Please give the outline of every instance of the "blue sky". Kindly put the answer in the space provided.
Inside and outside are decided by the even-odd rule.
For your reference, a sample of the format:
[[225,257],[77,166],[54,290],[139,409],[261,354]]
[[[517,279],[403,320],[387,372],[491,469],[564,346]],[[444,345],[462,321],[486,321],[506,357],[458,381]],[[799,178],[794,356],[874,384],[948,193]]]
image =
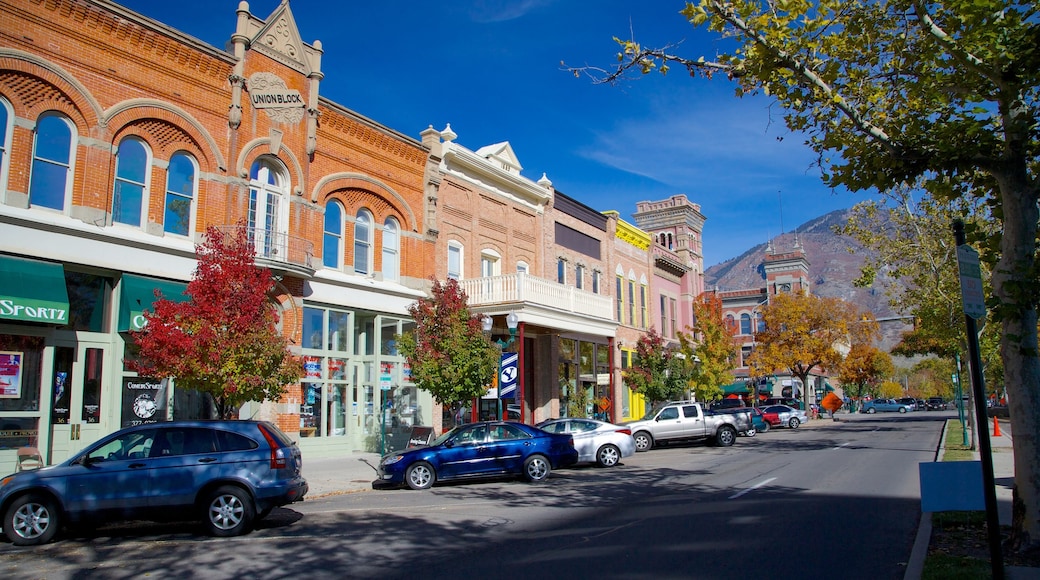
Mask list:
[[[636,202],[686,194],[707,218],[704,233],[705,266],[712,266],[829,211],[850,206],[866,197],[824,187],[803,138],[785,129],[781,109],[765,97],[735,98],[734,85],[725,79],[694,79],[675,68],[667,77],[655,73],[617,86],[597,85],[563,71],[560,63],[609,67],[618,48],[611,37],[628,37],[630,29],[645,46],[681,43],[676,51],[692,57],[713,55],[722,48],[715,36],[691,26],[678,13],[684,2],[659,0],[444,0],[433,2],[406,0],[355,1],[295,0],[289,2],[303,41],[323,43],[321,95],[416,140],[428,125],[440,130],[450,123],[459,144],[470,149],[509,140],[523,167],[523,175],[536,181],[544,172],[558,190],[598,210],[616,210],[631,224]],[[234,30],[238,0],[179,1],[121,0],[120,4],[222,49]],[[278,5],[280,0],[253,0],[249,4],[251,13],[265,19]]]

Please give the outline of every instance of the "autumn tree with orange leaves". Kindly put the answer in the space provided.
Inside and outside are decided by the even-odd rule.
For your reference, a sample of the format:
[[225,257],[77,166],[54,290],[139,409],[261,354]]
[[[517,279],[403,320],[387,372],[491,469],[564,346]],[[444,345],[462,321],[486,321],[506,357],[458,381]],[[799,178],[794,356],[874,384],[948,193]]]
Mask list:
[[766,330],[755,333],[756,349],[748,360],[755,376],[764,376],[779,373],[789,373],[801,380],[803,387],[802,402],[811,372],[837,372],[841,367],[844,357],[852,345],[872,343],[879,335],[878,325],[872,315],[859,309],[856,305],[837,298],[820,297],[806,293],[781,293],[772,297],[769,304],[761,309]]
[[175,302],[160,297],[144,315],[147,323],[142,330],[131,333],[135,344],[135,357],[126,361],[127,367],[145,377],[172,377],[178,389],[191,389],[212,395],[220,418],[234,419],[241,405],[250,401],[277,400],[287,390],[287,385],[298,382],[303,376],[302,362],[289,352],[287,341],[277,328],[279,318],[269,294],[275,284],[269,270],[255,266],[253,251],[244,227],[235,235],[229,235],[211,226],[206,232],[205,241],[197,247],[198,266],[186,292],[191,298],[186,302]]

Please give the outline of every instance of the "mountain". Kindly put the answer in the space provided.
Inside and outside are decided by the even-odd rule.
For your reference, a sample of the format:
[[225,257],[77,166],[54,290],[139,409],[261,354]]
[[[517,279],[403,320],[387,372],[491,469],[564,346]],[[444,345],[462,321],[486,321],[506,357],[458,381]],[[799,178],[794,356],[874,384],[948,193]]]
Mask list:
[[[881,348],[888,350],[898,342],[902,332],[909,329],[908,321],[891,318],[901,316],[890,307],[882,282],[877,282],[869,288],[857,288],[852,281],[859,276],[868,251],[853,239],[835,234],[832,227],[845,224],[850,214],[850,209],[834,211],[806,222],[792,232],[776,237],[771,242],[775,251],[788,251],[800,242],[809,263],[810,290],[818,296],[837,297],[854,303],[871,312],[880,320],[883,337]],[[765,285],[765,275],[762,262],[767,250],[767,244],[758,244],[739,256],[705,269],[705,289],[717,289],[725,291],[759,288]]]

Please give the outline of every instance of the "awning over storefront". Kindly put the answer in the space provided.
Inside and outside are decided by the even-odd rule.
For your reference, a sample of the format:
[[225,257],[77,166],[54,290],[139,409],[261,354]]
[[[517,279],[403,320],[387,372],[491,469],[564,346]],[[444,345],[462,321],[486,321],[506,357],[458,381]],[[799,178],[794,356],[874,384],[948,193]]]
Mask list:
[[159,290],[163,298],[176,302],[184,302],[189,300],[189,296],[185,294],[188,285],[178,282],[174,282],[128,274],[122,276],[120,306],[118,324],[118,332],[124,332],[134,330],[140,330],[145,324],[143,313],[146,309],[150,310],[156,299],[155,290]]
[[736,382],[722,386],[723,394],[724,396],[745,394],[749,393],[748,383],[740,381],[742,382]]
[[9,256],[0,256],[0,319],[4,319],[62,325],[67,324],[69,319],[69,302],[67,293],[63,265]]

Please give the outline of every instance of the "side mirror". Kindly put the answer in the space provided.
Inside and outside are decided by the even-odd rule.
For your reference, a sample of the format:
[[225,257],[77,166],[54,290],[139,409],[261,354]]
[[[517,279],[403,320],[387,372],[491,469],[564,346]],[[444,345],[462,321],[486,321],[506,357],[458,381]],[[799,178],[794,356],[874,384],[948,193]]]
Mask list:
[[455,441],[454,439],[450,439],[444,443],[444,447],[451,448],[455,446]]

